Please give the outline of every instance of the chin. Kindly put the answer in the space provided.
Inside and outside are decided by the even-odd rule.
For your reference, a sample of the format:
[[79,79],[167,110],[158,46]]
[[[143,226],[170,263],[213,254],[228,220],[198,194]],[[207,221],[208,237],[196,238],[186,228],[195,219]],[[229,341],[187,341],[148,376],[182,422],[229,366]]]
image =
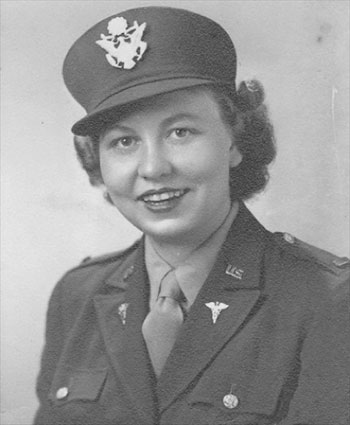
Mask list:
[[174,243],[187,243],[192,241],[196,239],[196,235],[202,233],[198,226],[195,228],[187,223],[171,222],[171,220],[164,220],[164,222],[158,223],[154,223],[151,225],[144,225],[141,229],[145,234],[155,239],[163,242]]
[[152,238],[167,241],[178,240],[176,239],[182,238],[187,234],[186,230],[182,229],[181,228],[177,226],[165,225],[160,225],[158,226],[147,226],[143,227],[142,231],[147,235],[151,236]]

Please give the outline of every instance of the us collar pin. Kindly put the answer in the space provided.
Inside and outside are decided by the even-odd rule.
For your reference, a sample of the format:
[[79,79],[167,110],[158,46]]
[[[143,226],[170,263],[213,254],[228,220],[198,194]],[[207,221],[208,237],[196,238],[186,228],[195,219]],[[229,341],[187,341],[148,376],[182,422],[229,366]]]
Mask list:
[[242,279],[244,272],[242,269],[240,269],[237,267],[230,264],[229,263],[225,271],[226,274],[231,276],[239,280],[243,280]]
[[118,308],[118,313],[122,322],[123,325],[127,324],[126,323],[126,317],[127,309],[129,305],[128,303],[122,303]]
[[222,310],[223,310],[229,307],[227,304],[216,301],[217,302],[211,302],[204,304],[211,310],[212,314],[212,320],[214,324],[215,324]]
[[106,57],[109,64],[115,68],[132,69],[142,57],[147,48],[147,43],[142,40],[143,34],[146,27],[146,23],[139,24],[135,20],[133,25],[128,27],[128,23],[126,19],[122,17],[116,17],[109,21],[107,28],[109,35],[100,34],[100,39],[95,42],[107,52]]

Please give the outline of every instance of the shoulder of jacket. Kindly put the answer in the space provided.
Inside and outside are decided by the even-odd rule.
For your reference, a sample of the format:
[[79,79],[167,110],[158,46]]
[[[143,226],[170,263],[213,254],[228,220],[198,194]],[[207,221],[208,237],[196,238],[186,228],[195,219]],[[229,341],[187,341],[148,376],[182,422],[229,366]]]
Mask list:
[[288,233],[277,232],[273,234],[274,240],[281,249],[287,251],[297,258],[313,263],[331,274],[339,276],[342,275],[348,275],[350,270],[350,259],[346,257],[339,257],[327,251],[314,246],[300,240]]
[[103,266],[117,261],[121,261],[125,259],[136,250],[139,245],[140,241],[141,240],[137,240],[134,244],[127,248],[123,250],[113,252],[98,256],[92,257],[89,256],[83,259],[80,264],[70,269],[68,272],[69,273],[76,270],[87,268],[93,266]]

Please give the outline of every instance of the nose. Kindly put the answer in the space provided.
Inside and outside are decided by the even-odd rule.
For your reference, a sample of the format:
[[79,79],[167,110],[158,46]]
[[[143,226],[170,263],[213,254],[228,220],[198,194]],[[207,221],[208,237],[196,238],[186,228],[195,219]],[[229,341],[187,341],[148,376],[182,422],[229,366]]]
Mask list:
[[172,167],[170,159],[165,147],[160,144],[156,143],[145,143],[144,148],[141,154],[139,163],[138,172],[139,176],[145,179],[152,180],[156,180],[165,176],[169,175],[172,171]]

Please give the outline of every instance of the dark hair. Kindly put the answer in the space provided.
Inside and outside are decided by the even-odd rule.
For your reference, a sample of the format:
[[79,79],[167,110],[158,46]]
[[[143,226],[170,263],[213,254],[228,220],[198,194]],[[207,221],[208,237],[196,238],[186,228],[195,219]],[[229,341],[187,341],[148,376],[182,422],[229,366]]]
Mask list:
[[[230,170],[230,191],[232,199],[246,199],[263,190],[269,180],[268,166],[273,160],[276,154],[274,134],[268,115],[267,109],[264,103],[264,91],[262,86],[257,80],[242,82],[236,93],[229,93],[226,86],[198,86],[189,90],[206,89],[212,93],[221,110],[223,120],[232,130],[236,145],[242,156],[242,161],[238,166]],[[90,183],[94,186],[103,184],[100,168],[99,155],[99,137],[103,129],[107,127],[111,122],[109,118],[90,136],[74,136],[74,142],[79,161],[89,176]],[[123,113],[127,113],[132,110],[132,106],[126,106]]]

